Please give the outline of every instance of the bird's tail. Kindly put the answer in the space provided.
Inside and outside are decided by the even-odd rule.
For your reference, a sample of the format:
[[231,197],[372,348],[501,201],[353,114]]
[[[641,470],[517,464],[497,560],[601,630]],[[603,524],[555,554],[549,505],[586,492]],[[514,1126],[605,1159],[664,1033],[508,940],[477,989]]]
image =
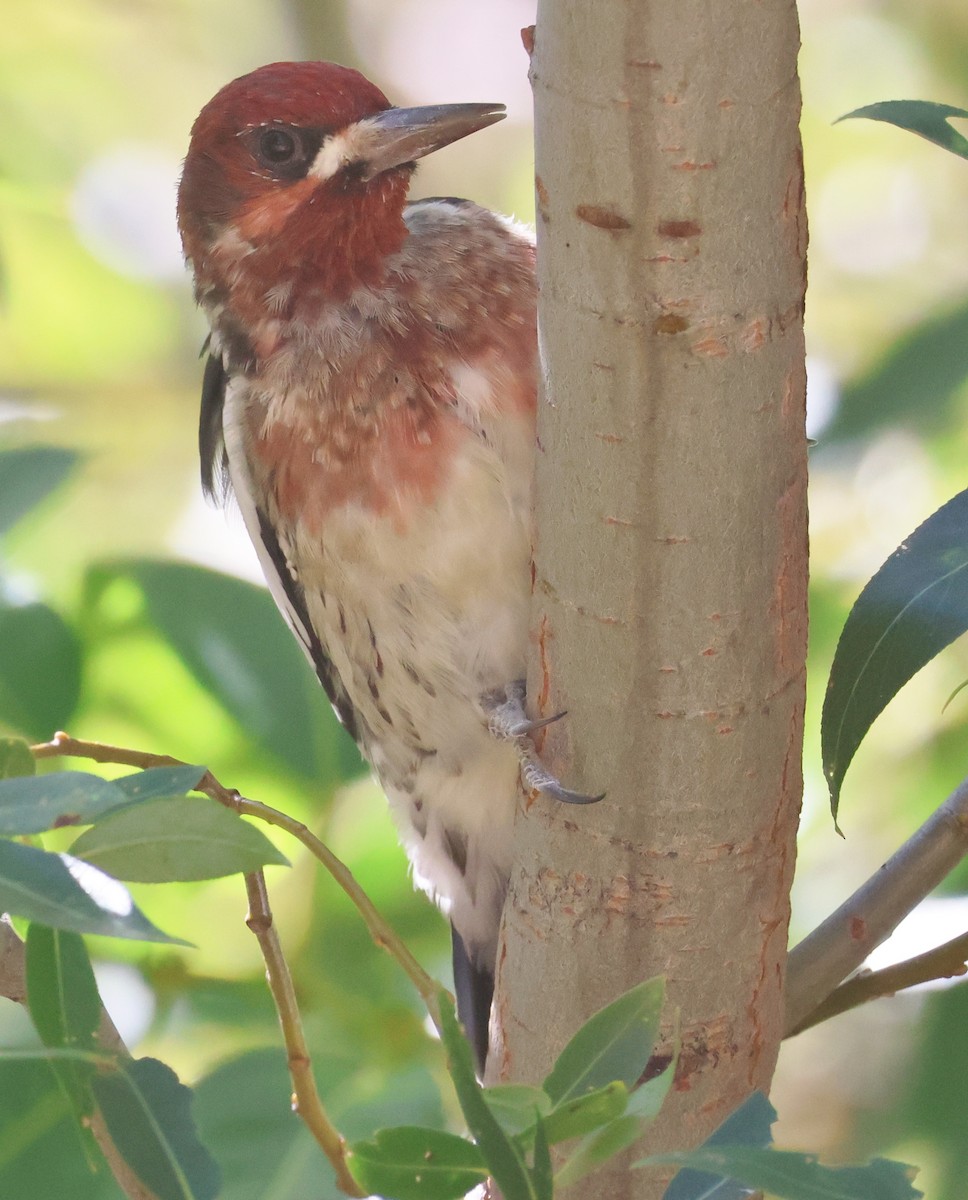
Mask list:
[[458,1017],[464,1027],[469,1041],[474,1051],[477,1064],[478,1075],[483,1078],[489,1043],[489,1024],[491,1004],[494,988],[494,975],[492,967],[476,964],[471,957],[460,934],[452,926],[452,947],[453,969]]

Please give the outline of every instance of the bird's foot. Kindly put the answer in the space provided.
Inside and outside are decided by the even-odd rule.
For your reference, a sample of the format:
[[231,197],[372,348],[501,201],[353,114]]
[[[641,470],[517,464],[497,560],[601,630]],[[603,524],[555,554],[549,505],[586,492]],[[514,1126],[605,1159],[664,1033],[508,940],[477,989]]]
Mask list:
[[527,716],[524,705],[525,686],[523,681],[516,681],[506,687],[503,694],[491,694],[483,699],[490,730],[494,736],[513,745],[518,756],[521,778],[527,788],[535,790],[562,803],[573,804],[590,804],[600,801],[605,794],[591,795],[567,789],[541,762],[531,738],[533,733],[554,723],[566,715],[564,711],[540,720],[533,720]]

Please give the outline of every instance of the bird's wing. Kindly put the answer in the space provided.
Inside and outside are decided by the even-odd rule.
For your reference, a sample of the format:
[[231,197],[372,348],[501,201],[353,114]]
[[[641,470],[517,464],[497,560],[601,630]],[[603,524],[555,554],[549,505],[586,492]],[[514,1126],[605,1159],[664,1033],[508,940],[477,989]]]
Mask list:
[[[206,495],[213,497],[220,491],[219,482],[227,477],[227,464],[222,427],[223,410],[227,376],[220,354],[208,353],[203,378],[198,437],[202,486]],[[211,339],[206,340],[203,354],[207,350]]]
[[273,525],[266,510],[258,501],[249,470],[233,395],[241,383],[228,375],[220,356],[211,354],[206,365],[203,383],[199,432],[202,480],[206,493],[215,495],[218,475],[224,475],[234,494],[272,596],[310,662],[340,721],[355,740],[360,741],[355,710],[336,670],[311,622],[303,589],[293,570],[279,532]]

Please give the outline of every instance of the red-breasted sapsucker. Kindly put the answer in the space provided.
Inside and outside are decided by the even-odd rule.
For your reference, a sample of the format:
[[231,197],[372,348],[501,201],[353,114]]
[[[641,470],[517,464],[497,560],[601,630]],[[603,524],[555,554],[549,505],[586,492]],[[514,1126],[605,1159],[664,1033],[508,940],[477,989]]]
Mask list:
[[178,197],[179,225],[198,300],[212,326],[199,421],[203,485],[212,494],[221,474],[231,484],[275,599],[308,656],[339,717],[380,777],[416,878],[449,914],[454,931],[455,980],[461,1017],[483,1063],[498,931],[512,853],[512,828],[521,772],[527,784],[563,800],[588,800],[560,787],[534,757],[523,707],[531,557],[531,493],[537,380],[534,250],[528,231],[468,201],[446,198],[405,201],[416,159],[503,118],[503,105],[470,103],[398,110],[360,73],[328,62],[267,65],[227,85],[203,108],[193,128]]

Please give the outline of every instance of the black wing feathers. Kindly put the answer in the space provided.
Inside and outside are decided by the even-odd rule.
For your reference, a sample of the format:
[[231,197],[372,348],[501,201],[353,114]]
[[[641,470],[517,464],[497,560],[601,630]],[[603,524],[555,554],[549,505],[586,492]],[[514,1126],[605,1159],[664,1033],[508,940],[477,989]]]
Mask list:
[[223,412],[227,375],[220,355],[209,354],[205,365],[202,388],[198,441],[201,464],[201,476],[203,491],[207,496],[215,498],[226,475],[227,467],[222,428]]
[[340,721],[354,739],[359,743],[359,724],[356,712],[331,661],[327,655],[311,622],[302,586],[293,576],[272,525],[262,509],[257,509],[260,536],[298,623],[293,628],[313,664],[316,674]]

